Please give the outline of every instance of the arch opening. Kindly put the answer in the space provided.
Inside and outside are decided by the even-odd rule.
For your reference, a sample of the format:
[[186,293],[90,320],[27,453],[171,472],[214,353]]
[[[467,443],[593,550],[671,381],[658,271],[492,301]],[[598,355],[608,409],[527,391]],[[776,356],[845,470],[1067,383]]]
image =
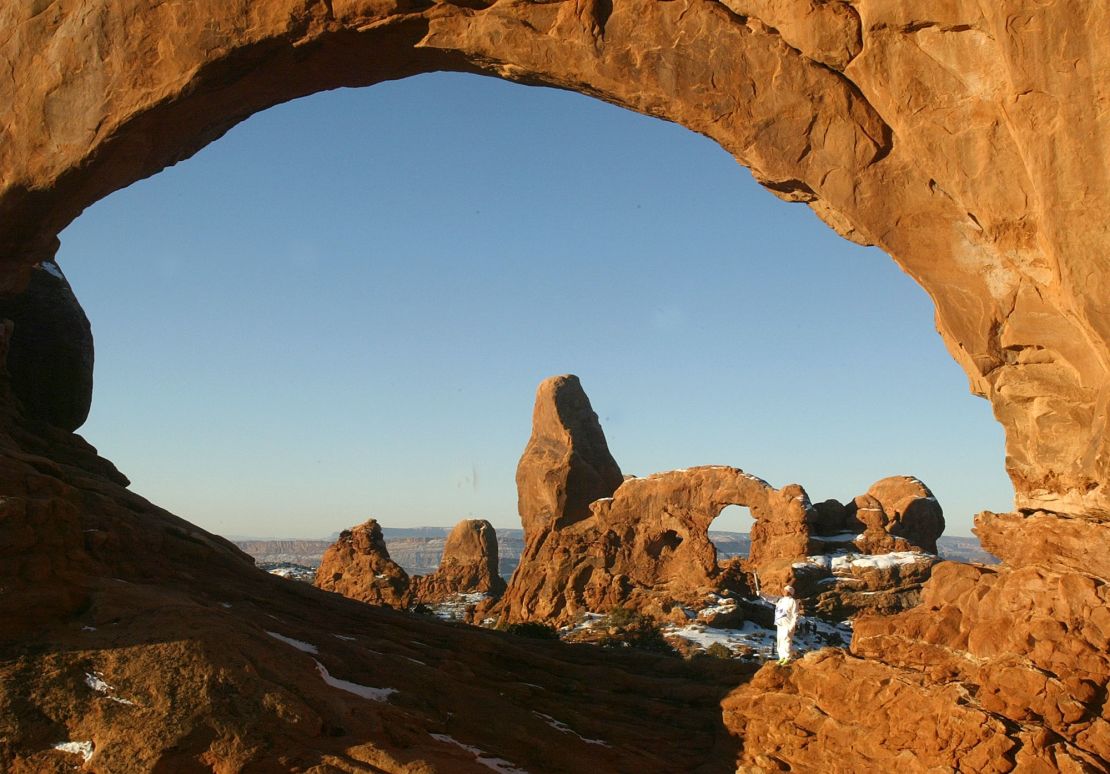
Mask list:
[[[813,433],[817,412],[832,420],[818,434],[833,438],[860,424],[859,404],[846,413],[795,411],[787,419],[756,407],[829,401],[837,380],[861,388],[835,366],[856,357],[835,344],[873,327],[870,314],[892,317],[915,305],[921,320],[894,327],[900,352],[911,329],[931,336],[929,303],[900,272],[830,233],[808,210],[779,203],[738,171],[717,146],[680,128],[572,94],[455,74],[441,74],[310,97],[257,115],[189,161],[104,201],[65,233],[61,259],[98,330],[99,387],[88,435],[134,479],[139,490],[220,534],[258,534],[227,525],[227,513],[251,507],[286,525],[277,536],[312,537],[344,529],[370,515],[407,514],[405,525],[450,524],[460,518],[488,518],[498,527],[516,527],[512,479],[536,382],[554,372],[580,372],[594,398],[614,451],[626,468],[648,472],[698,461],[735,461],[779,479],[838,478],[815,461],[804,471],[775,438]],[[174,467],[178,485],[158,468],[150,439],[109,437],[136,408],[144,420],[177,415],[164,437],[209,466]],[[784,308],[802,294],[820,317],[848,322],[848,332],[787,325],[770,336],[773,307]],[[929,341],[934,358],[907,357],[887,371],[901,385],[927,382],[895,367],[948,368],[953,393],[970,403],[940,342]],[[879,265],[890,296],[854,320],[837,298],[872,278]],[[247,472],[223,455],[219,429],[230,426],[255,447],[232,456],[263,461],[280,480]],[[710,346],[690,346],[713,330],[744,340],[755,363],[720,363]],[[785,397],[801,352],[825,376],[820,387]],[[877,380],[866,409],[903,413],[891,385]],[[755,216],[740,250],[728,225],[739,205]],[[184,500],[196,479],[215,483],[208,503]],[[430,145],[423,139],[440,126],[456,126],[453,142]],[[135,319],[167,321],[145,340]],[[362,395],[385,407],[411,406],[410,411],[369,411]],[[190,373],[204,374],[202,390],[180,388]],[[664,439],[662,415],[687,431]],[[270,492],[269,502],[249,507],[248,491]],[[199,321],[192,286],[212,312]],[[221,256],[207,267],[220,278],[212,289],[202,255]],[[138,235],[140,242],[120,251],[119,233]],[[133,304],[134,318],[117,315],[121,296]],[[391,136],[391,142],[368,148],[365,136]],[[788,270],[780,276],[766,258],[773,252]],[[329,143],[310,143],[323,127],[331,134]],[[257,346],[238,350],[228,332]],[[428,182],[436,180],[434,208],[427,201]],[[296,324],[274,326],[294,309]],[[339,480],[363,482],[341,494]],[[386,480],[405,482],[382,497]],[[463,439],[444,452],[444,436]],[[305,474],[325,470],[317,486]],[[114,209],[100,225],[91,216]],[[140,388],[143,370],[157,376]],[[890,446],[881,437],[863,447]],[[370,434],[389,442],[367,445]]]
[[718,515],[711,523],[709,529],[709,538],[716,548],[718,563],[723,563],[735,558],[747,559],[751,549],[751,533],[755,520],[749,507],[735,504],[731,504],[724,507]]

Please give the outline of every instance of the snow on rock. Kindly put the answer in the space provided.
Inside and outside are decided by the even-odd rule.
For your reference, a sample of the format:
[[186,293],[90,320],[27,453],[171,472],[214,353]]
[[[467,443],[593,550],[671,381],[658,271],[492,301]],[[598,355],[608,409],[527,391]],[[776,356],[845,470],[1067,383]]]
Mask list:
[[475,755],[476,762],[500,774],[528,774],[528,772],[515,766],[509,762],[503,759],[491,757],[479,748],[460,742],[449,735],[441,734],[429,734],[432,738],[444,743],[452,744]]
[[75,742],[70,741],[57,743],[52,746],[52,749],[73,754],[81,755],[85,764],[92,758],[94,751],[94,743],[91,741]]
[[[773,628],[765,628],[751,621],[745,621],[739,628],[715,628],[696,623],[682,627],[671,625],[663,629],[664,636],[683,638],[706,649],[715,644],[720,644],[735,653],[739,652],[750,657],[773,658],[776,632]],[[851,640],[851,627],[845,624],[833,624],[814,617],[801,616],[793,639],[795,652],[799,654],[831,646],[845,647]]]
[[318,649],[315,645],[284,636],[280,634],[267,630],[266,634],[295,648],[303,652],[311,654],[318,654]]
[[44,260],[39,264],[40,268],[44,270],[49,274],[59,279],[65,279],[65,278],[61,271],[59,266],[53,261],[49,260]]
[[338,639],[345,641],[355,641],[356,639],[355,637],[333,633],[333,636]]
[[113,686],[107,684],[99,673],[86,673],[85,678],[85,683],[93,690],[104,695],[109,699],[118,703],[126,705],[135,706],[135,703],[129,700],[118,697],[112,694],[114,690]]
[[795,569],[802,569],[808,565],[817,567],[834,572],[850,573],[853,568],[887,570],[896,567],[912,565],[937,559],[935,555],[921,552],[904,551],[880,554],[868,555],[845,553],[811,556],[807,557],[805,562],[799,562],[792,565]]
[[602,740],[590,739],[584,737],[564,723],[546,714],[533,710],[533,714],[543,720],[552,727],[561,732],[573,735],[586,743],[600,746],[611,747],[608,743]]
[[490,595],[480,592],[457,594],[442,601],[429,606],[436,617],[442,620],[459,621],[465,621],[467,608],[478,604]]
[[314,661],[318,670],[325,683],[333,687],[353,694],[372,701],[385,702],[390,695],[399,692],[394,688],[378,688],[361,685],[334,677],[329,673],[325,666],[318,661]]

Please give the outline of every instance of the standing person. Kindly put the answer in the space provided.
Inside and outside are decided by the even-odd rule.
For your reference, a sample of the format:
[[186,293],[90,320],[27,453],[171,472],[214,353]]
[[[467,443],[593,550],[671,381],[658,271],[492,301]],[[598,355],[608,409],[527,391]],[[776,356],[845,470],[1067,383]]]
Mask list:
[[794,596],[794,588],[788,585],[784,589],[784,594],[778,601],[775,608],[774,621],[777,628],[777,643],[778,663],[783,665],[789,662],[791,657],[792,639],[797,624],[798,614],[798,606]]

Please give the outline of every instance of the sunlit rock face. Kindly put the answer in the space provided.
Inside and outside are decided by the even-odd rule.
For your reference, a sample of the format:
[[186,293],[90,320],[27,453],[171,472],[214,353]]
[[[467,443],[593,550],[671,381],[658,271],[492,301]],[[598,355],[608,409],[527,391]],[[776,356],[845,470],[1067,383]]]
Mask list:
[[53,255],[58,232],[93,201],[188,156],[255,111],[313,91],[443,69],[484,71],[506,78],[569,88],[681,124],[718,141],[778,197],[809,204],[831,227],[852,240],[882,247],[929,292],[937,306],[937,328],[976,392],[989,398],[1007,433],[1007,462],[1020,508],[1110,519],[1108,403],[1110,237],[1103,213],[1110,211],[1106,153],[1110,114],[1106,110],[1110,9],[1071,1],[1032,9],[1018,0],[986,4],[962,0],[937,6],[872,0],[841,2],[738,0],[670,3],[636,0],[612,3],[413,4],[375,3],[123,3],[97,14],[98,3],[63,0],[47,4],[9,1],[0,4],[0,28],[12,31],[0,45],[8,76],[0,86],[0,99],[11,108],[0,132],[0,286],[22,287],[30,266]]
[[[775,595],[793,583],[803,596],[819,596],[814,609],[841,611],[863,609],[899,610],[917,601],[917,592],[936,559],[920,551],[934,549],[943,524],[940,507],[925,484],[910,476],[890,477],[874,484],[866,497],[875,507],[845,507],[832,500],[815,508],[802,486],[790,483],[780,489],[736,467],[711,464],[625,479],[617,485],[619,469],[609,453],[604,433],[577,376],[559,376],[547,379],[537,388],[531,437],[517,468],[520,513],[525,529],[525,548],[501,603],[490,607],[505,621],[537,621],[564,625],[583,615],[627,606],[661,619],[673,615],[676,607],[701,607],[708,594],[726,590],[751,595],[753,585]],[[720,565],[708,528],[730,504],[748,508],[753,519],[748,559]],[[917,552],[903,562],[853,568],[845,553],[887,554],[893,551]],[[857,576],[834,586],[831,556],[838,556],[838,574]],[[600,469],[612,472],[607,482],[597,473]]]
[[414,597],[425,604],[437,602],[459,594],[480,593],[499,598],[507,586],[498,573],[499,558],[496,531],[487,520],[461,520],[447,537],[439,566],[434,573],[412,578]]
[[336,542],[326,550],[316,571],[315,586],[369,604],[406,609],[412,602],[410,579],[404,569],[390,558],[380,525],[375,519],[370,520],[342,532]]

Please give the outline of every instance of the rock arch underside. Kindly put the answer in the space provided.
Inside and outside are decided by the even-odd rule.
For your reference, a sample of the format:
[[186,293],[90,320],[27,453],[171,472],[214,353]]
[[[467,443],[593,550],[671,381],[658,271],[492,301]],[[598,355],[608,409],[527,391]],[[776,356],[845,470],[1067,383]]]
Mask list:
[[[0,4],[0,318],[0,350],[10,365],[0,384],[0,767],[12,771],[284,771],[487,771],[495,758],[526,771],[1030,771],[1108,771],[1110,756],[1110,524],[1110,311],[1110,5],[1082,0],[915,3],[885,0],[558,0],[181,2],[6,0]],[[253,113],[292,98],[339,86],[360,86],[434,70],[456,70],[569,89],[684,125],[717,141],[779,198],[807,204],[845,238],[881,247],[931,295],[945,345],[1006,429],[1006,466],[1016,489],[1014,513],[979,515],[976,532],[1003,565],[938,564],[918,606],[900,615],[858,619],[851,649],[818,651],[788,667],[765,666],[752,676],[735,667],[563,646],[418,619],[265,576],[239,550],[127,491],[125,478],[77,435],[91,389],[91,336],[52,259],[59,231],[95,201],[192,154]]]

